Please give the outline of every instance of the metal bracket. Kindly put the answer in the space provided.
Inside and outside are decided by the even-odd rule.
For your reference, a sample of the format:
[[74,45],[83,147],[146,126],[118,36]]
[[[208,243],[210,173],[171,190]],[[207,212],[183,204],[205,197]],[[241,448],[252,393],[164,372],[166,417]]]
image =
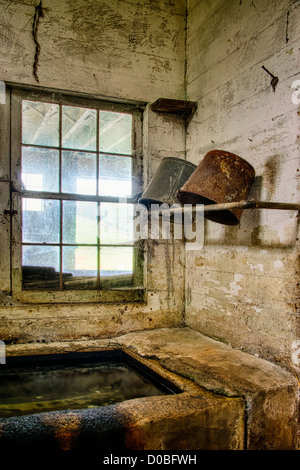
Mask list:
[[18,211],[16,210],[9,210],[5,209],[4,212],[5,215],[9,215],[12,216],[18,214]]

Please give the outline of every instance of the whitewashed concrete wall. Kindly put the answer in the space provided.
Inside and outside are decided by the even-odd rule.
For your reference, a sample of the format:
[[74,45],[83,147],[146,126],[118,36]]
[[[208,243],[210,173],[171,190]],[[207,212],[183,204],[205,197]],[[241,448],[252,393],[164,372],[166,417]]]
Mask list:
[[[299,65],[300,8],[298,0],[188,0],[187,37],[185,42],[186,0],[75,0],[42,0],[46,15],[40,21],[38,36],[41,47],[38,69],[39,84],[34,78],[32,71],[35,49],[32,37],[33,8],[40,2],[0,0],[0,80],[120,99],[152,102],[161,97],[181,99],[185,97],[198,103],[198,110],[188,127],[186,141],[181,119],[154,114],[147,108],[144,121],[145,185],[150,179],[163,156],[176,156],[184,158],[186,145],[188,159],[197,165],[208,150],[219,148],[234,152],[252,163],[257,175],[251,196],[259,199],[286,202],[299,201],[299,107],[291,102],[292,82],[300,78]],[[7,129],[3,128],[3,114],[10,110],[0,104],[0,286],[1,296],[0,319],[0,338],[15,341],[49,341],[57,339],[108,336],[139,329],[179,325],[183,319],[184,295],[186,300],[186,321],[188,325],[208,335],[289,367],[297,367],[291,362],[292,344],[300,338],[297,283],[299,278],[297,243],[298,223],[297,214],[289,212],[253,211],[244,212],[240,227],[225,227],[208,221],[205,226],[205,245],[203,250],[183,252],[181,244],[155,243],[147,245],[145,270],[148,292],[146,305],[18,305],[7,295],[10,290],[10,221],[2,212],[9,206],[9,167]],[[262,64],[280,79],[275,94],[270,85],[270,78],[262,69]]]
[[[38,74],[40,85],[48,87],[129,99],[149,101],[166,94],[170,97],[178,97],[183,94],[182,72],[184,65],[184,36],[185,0],[140,0],[75,0],[43,0],[44,18],[40,19],[38,34],[41,50],[39,59]],[[35,49],[32,37],[32,25],[35,7],[40,0],[0,0],[2,41],[0,54],[1,72],[1,79],[26,83],[36,84],[32,71]]]
[[[38,0],[14,1],[0,0],[0,29],[1,37],[0,60],[0,80],[106,97],[151,103],[160,97],[184,99],[185,36],[186,0],[123,0],[43,0],[44,17],[40,19],[38,34],[40,52],[37,72],[39,83],[33,77],[33,67],[35,48],[32,36],[33,17]],[[147,303],[143,305],[132,304],[124,305],[19,305],[8,295],[10,291],[10,224],[9,217],[3,215],[4,209],[9,209],[9,143],[2,113],[9,112],[8,106],[0,105],[0,147],[1,153],[0,196],[0,298],[0,339],[14,341],[52,341],[56,339],[111,336],[139,329],[178,325],[182,322],[184,306],[184,251],[181,244],[151,243],[146,247],[145,280],[147,287]],[[163,156],[185,157],[185,138],[184,129],[178,119],[168,119],[151,112],[148,105],[144,118],[144,165],[146,186]]]
[[[198,109],[189,126],[187,137],[187,159],[197,165],[209,150],[222,149],[238,154],[254,166],[256,177],[249,198],[268,201],[299,202],[299,122],[300,106],[292,102],[293,82],[300,79],[300,6],[299,1],[279,0],[188,0],[187,37],[187,98],[198,102]],[[186,320],[188,325],[206,334],[263,357],[300,371],[299,366],[292,359],[296,341],[300,339],[299,314],[299,237],[298,213],[289,211],[254,210],[244,212],[239,227],[226,227],[207,220],[205,227],[205,245],[201,251],[187,251],[186,282]],[[263,64],[279,81],[274,93],[270,84],[271,78],[262,68]]]

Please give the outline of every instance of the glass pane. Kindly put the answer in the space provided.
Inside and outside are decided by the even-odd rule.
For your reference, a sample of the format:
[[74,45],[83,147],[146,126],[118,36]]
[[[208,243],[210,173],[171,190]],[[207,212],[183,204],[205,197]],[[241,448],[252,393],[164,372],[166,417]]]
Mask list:
[[37,191],[59,192],[59,151],[50,149],[45,149],[30,147],[22,147],[22,189]]
[[101,203],[100,212],[100,240],[101,244],[116,244],[133,243],[133,205],[131,204],[119,203],[121,204],[113,203]]
[[75,244],[97,244],[97,203],[93,202],[71,201],[63,201],[63,243]]
[[100,151],[110,153],[126,154],[130,155],[132,151],[132,115],[128,114],[105,111],[100,111]]
[[101,287],[117,286],[132,285],[133,277],[132,278],[133,270],[133,247],[102,247],[100,250],[100,283]]
[[23,272],[23,288],[32,290],[37,289],[59,289],[59,247],[55,246],[23,246],[23,254],[22,258]]
[[92,195],[96,195],[96,155],[92,154],[79,152],[63,151],[62,154],[62,192],[78,194]]
[[70,247],[63,247],[63,271],[65,276],[64,285],[64,289],[94,289],[97,285],[97,247],[80,247],[72,246]]
[[132,175],[132,159],[128,157],[123,157],[112,155],[100,155],[99,166],[99,194],[104,196],[127,197],[131,197],[132,187],[131,177]]
[[96,127],[97,111],[95,110],[69,106],[62,106],[62,146],[66,148],[90,150],[96,150]]
[[22,143],[39,145],[52,146],[58,147],[59,143],[59,105],[51,103],[47,103],[22,100]]
[[23,206],[23,222],[22,220],[23,227],[23,242],[36,243],[59,243],[60,223],[60,210],[59,201],[42,199],[24,198],[22,199]]

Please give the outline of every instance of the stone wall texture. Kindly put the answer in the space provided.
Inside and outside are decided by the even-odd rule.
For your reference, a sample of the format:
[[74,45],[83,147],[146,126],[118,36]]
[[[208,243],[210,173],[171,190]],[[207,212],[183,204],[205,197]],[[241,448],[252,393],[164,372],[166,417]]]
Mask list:
[[[187,129],[187,159],[195,164],[199,163],[207,152],[213,149],[227,150],[245,159],[254,167],[256,174],[249,198],[264,201],[299,202],[299,105],[292,101],[294,80],[299,80],[299,64],[300,10],[298,2],[263,0],[259,2],[217,0],[213,2],[190,0],[188,4],[187,39],[187,98],[198,103],[198,108]],[[299,224],[297,211],[265,210],[245,210],[239,226],[224,226],[208,220],[205,224],[205,241],[203,250],[188,250],[186,264],[186,321],[189,326],[210,336],[299,372],[299,361],[291,359],[299,338]],[[262,66],[280,79],[274,91],[271,85],[271,77]]]

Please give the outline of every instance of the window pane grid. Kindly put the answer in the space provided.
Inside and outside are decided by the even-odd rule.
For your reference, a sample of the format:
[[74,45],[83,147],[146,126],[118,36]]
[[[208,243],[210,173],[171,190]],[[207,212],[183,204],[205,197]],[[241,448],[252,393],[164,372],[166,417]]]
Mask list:
[[[99,158],[100,136],[100,114],[99,109],[97,113],[96,136],[96,140],[97,160],[96,165],[97,165],[96,169],[97,173],[97,180],[96,189],[97,197],[99,194],[99,174],[100,170],[99,165]],[[98,245],[97,250],[97,289],[100,289],[100,268],[101,264],[100,253],[100,248]],[[99,245],[100,243],[100,204],[101,203],[97,202],[97,241]]]
[[25,246],[54,246],[61,247],[59,246],[66,247],[74,247],[78,246],[85,247],[83,246],[90,247],[135,247],[134,243],[118,244],[119,245],[106,243],[98,244],[83,244],[81,243],[75,244],[61,243],[63,244],[57,243],[37,243],[23,242],[22,245]]
[[[96,277],[95,283],[89,286],[83,282],[88,288],[106,287],[109,276],[126,276],[133,278],[133,256],[134,242],[128,240],[113,238],[113,244],[108,239],[112,227],[106,226],[107,233],[103,236],[102,232],[101,209],[105,203],[100,201],[98,197],[115,200],[119,192],[119,197],[131,196],[132,160],[132,115],[107,111],[68,107],[66,115],[64,105],[49,104],[47,108],[48,116],[53,116],[54,111],[58,114],[55,118],[58,123],[58,143],[55,142],[53,127],[47,141],[43,142],[43,132],[36,130],[34,136],[39,136],[37,143],[31,142],[29,128],[27,134],[27,139],[23,141],[22,148],[37,152],[44,152],[48,163],[49,159],[48,151],[58,151],[58,188],[47,192],[48,185],[45,192],[38,174],[25,173],[25,158],[22,162],[22,180],[27,180],[22,189],[28,192],[36,192],[36,196],[23,196],[23,281],[25,268],[30,268],[30,253],[35,260],[31,268],[36,268],[39,250],[42,259],[40,270],[50,277],[50,269],[47,273],[49,260],[54,259],[59,278],[58,289],[62,290],[66,288],[66,276],[85,277]],[[49,214],[43,212],[42,200],[51,208],[58,205],[57,226],[54,230],[58,231],[58,241],[33,239],[26,239],[26,231],[35,220],[41,225],[37,230],[44,231]],[[84,238],[84,230],[89,236],[93,226],[96,226],[96,242],[65,242],[66,226],[74,237]],[[69,203],[73,203],[74,216],[71,225],[67,225],[63,207]],[[96,204],[96,214],[90,221],[80,206],[81,203],[89,205]],[[85,135],[84,147],[80,146],[73,148],[73,142],[79,139],[71,134],[78,129]],[[49,194],[49,199],[40,199],[38,195]],[[89,127],[92,122],[95,128],[95,137]],[[67,130],[63,130],[64,120],[68,120]],[[76,195],[90,196],[86,202],[84,197],[76,198]],[[72,118],[73,111],[79,116],[78,120]],[[49,182],[49,176],[46,171],[44,180]],[[72,195],[71,200],[63,198],[67,194]],[[51,249],[56,250],[55,259],[51,254]],[[106,284],[101,282],[102,275],[106,279]],[[76,290],[76,283],[68,282]],[[81,170],[86,164],[87,172]],[[69,183],[65,180],[70,175]],[[103,116],[102,122],[99,116]],[[122,124],[122,128],[116,127]],[[38,106],[32,108],[37,110]],[[28,266],[24,265],[28,261]]]
[[22,147],[27,148],[25,147],[30,147],[40,149],[47,149],[56,150],[60,149],[63,151],[68,151],[84,153],[93,154],[98,155],[96,154],[103,155],[108,155],[115,156],[126,157],[130,159],[132,158],[132,154],[106,152],[99,150],[100,151],[94,150],[89,150],[74,148],[68,148],[63,146],[59,147],[60,146],[54,146],[38,145],[34,144],[22,143]]

